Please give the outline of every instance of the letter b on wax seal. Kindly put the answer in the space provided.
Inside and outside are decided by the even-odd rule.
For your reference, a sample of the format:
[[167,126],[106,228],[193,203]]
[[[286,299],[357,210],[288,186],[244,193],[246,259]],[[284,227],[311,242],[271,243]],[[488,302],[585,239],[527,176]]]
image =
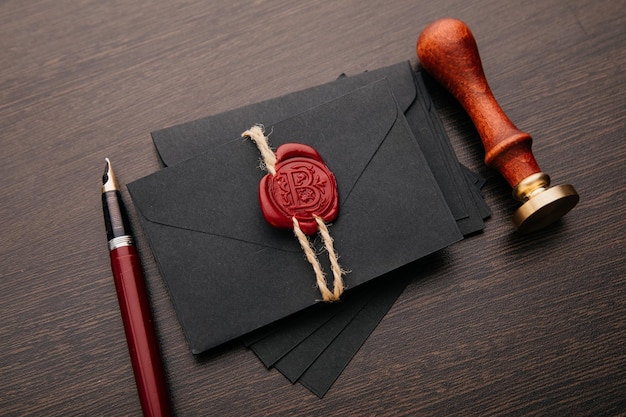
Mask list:
[[267,174],[261,181],[259,185],[259,197],[261,209],[266,220],[275,227],[293,229],[293,216],[297,219],[303,232],[308,235],[314,235],[318,229],[314,216],[318,216],[327,223],[332,221],[338,216],[338,195],[335,177],[325,164],[317,151],[308,145],[293,143],[280,145],[275,152],[276,156],[275,175]]

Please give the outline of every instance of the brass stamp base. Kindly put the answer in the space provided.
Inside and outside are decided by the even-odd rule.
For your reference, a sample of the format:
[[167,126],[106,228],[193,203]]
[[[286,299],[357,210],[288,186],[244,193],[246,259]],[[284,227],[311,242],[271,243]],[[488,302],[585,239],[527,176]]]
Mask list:
[[561,218],[573,208],[579,202],[579,196],[572,185],[560,185],[548,188],[532,196],[514,213],[513,222],[519,233],[527,233],[535,231],[547,226]]

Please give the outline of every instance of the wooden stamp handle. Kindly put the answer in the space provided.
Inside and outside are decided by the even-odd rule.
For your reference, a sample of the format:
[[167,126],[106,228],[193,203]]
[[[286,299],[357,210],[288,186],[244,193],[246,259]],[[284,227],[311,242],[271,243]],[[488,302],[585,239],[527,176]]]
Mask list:
[[474,123],[481,137],[485,150],[485,163],[499,171],[513,188],[525,178],[541,171],[531,151],[532,139],[529,134],[522,132],[511,122],[495,99],[485,77],[475,39],[467,26],[461,21],[454,19],[440,19],[427,26],[420,35],[417,42],[417,55],[422,66],[454,96],[464,108]]

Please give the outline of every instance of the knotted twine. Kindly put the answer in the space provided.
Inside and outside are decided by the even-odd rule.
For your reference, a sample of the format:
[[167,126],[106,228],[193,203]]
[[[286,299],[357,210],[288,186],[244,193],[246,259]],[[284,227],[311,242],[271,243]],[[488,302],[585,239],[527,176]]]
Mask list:
[[[315,273],[317,286],[325,302],[338,301],[344,290],[344,286],[342,275],[346,273],[340,266],[338,262],[338,257],[333,244],[333,240],[323,219],[315,214],[312,215],[318,226],[318,233],[322,240],[325,248],[328,254],[332,272],[334,277],[333,286],[333,291],[331,292],[327,285],[324,272],[316,254],[313,245],[300,227],[296,217],[292,216],[293,227],[294,233],[298,240],[307,260],[312,266]],[[265,170],[272,176],[276,175],[276,165],[277,159],[269,144],[268,139],[264,134],[264,128],[260,125],[255,125],[240,135],[250,139],[256,144],[261,154],[262,160],[261,168]]]

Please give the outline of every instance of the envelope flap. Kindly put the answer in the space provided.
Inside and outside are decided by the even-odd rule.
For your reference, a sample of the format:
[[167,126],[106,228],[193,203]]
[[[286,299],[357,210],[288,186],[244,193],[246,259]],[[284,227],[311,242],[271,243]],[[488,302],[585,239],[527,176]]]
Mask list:
[[[265,173],[259,169],[259,152],[251,141],[241,138],[229,139],[210,151],[131,183],[129,189],[138,210],[148,221],[181,229],[219,236],[282,250],[299,251],[298,243],[290,231],[278,230],[268,225],[262,216],[258,201],[258,183]],[[295,142],[308,144],[318,151],[337,180],[340,203],[340,216],[350,194],[398,117],[398,107],[386,81],[382,80],[363,86],[346,95],[266,128],[270,143],[274,149],[284,143]],[[255,123],[262,123],[264,120],[251,120],[240,128],[242,132]]]
[[275,145],[287,142],[296,142],[305,143],[315,148],[335,175],[339,193],[340,207],[344,205],[356,183],[383,142],[399,115],[397,104],[386,80],[380,80],[357,89],[352,93],[274,125],[271,129],[270,142]]
[[217,146],[223,138],[237,138],[242,127],[252,122],[261,122],[269,126],[349,93],[355,89],[382,79],[387,79],[390,90],[404,113],[418,97],[409,61],[400,63],[347,77],[342,77],[334,81],[260,102],[152,132],[153,141],[161,160],[165,166],[171,166],[210,150]]

